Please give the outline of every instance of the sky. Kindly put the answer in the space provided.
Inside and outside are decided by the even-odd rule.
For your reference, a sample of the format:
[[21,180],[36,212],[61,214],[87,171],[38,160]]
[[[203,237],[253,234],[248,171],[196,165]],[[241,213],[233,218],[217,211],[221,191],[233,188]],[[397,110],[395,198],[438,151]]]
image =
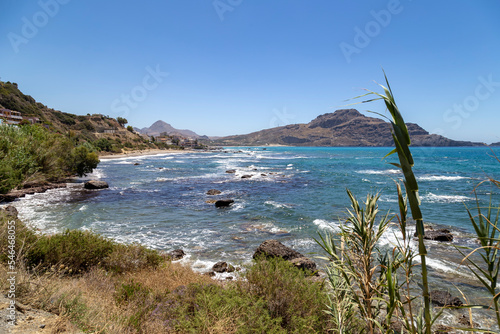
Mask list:
[[[48,0],[33,1],[1,0],[0,5],[0,80],[16,82],[22,91],[51,108],[80,115],[99,113],[113,117],[125,117],[131,125],[142,129],[161,119],[180,129],[190,129],[202,135],[217,136],[242,134],[292,123],[307,123],[319,115],[332,112],[354,102],[348,100],[364,93],[363,88],[380,91],[375,82],[383,83],[385,70],[400,110],[407,122],[419,123],[425,130],[457,140],[500,142],[500,2],[496,0],[473,1],[467,0],[443,1],[417,0],[315,0],[148,0],[144,1]],[[367,110],[385,113],[383,104],[376,103],[353,106],[365,115],[372,116]]]

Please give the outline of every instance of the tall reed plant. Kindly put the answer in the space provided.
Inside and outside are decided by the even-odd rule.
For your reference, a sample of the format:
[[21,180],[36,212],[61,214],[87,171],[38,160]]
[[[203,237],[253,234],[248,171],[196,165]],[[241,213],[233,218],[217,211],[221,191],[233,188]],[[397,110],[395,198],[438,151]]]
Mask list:
[[[493,191],[494,187],[500,188],[500,183],[490,178],[489,182],[493,185],[489,197],[489,201],[487,205],[482,205],[478,193],[478,187],[484,183],[484,181],[479,184],[474,191],[476,198],[476,206],[472,209],[466,206],[466,210],[479,242],[481,246],[473,250],[467,247],[470,251],[467,255],[459,248],[457,248],[464,257],[462,263],[466,265],[492,297],[492,302],[495,312],[498,325],[500,330],[500,290],[497,285],[498,284],[500,268],[500,228],[499,224],[500,212],[500,204],[493,204]],[[479,255],[479,258],[475,258],[474,255]]]
[[[418,248],[421,261],[422,279],[422,294],[424,301],[425,334],[430,334],[432,322],[431,315],[431,309],[426,259],[427,251],[424,242],[424,227],[422,214],[420,208],[420,201],[418,193],[418,184],[412,169],[414,162],[410,149],[411,141],[407,127],[396,103],[386,75],[384,71],[384,75],[387,87],[383,85],[379,84],[385,93],[380,93],[369,90],[366,94],[356,97],[355,99],[373,95],[377,97],[358,103],[365,103],[382,100],[391,116],[391,132],[395,145],[395,149],[388,153],[385,157],[389,156],[396,153],[400,163],[391,163],[395,166],[402,170],[404,177],[404,183],[408,202],[410,206],[412,217],[416,223],[416,228],[418,239]],[[384,117],[383,115],[376,113]]]

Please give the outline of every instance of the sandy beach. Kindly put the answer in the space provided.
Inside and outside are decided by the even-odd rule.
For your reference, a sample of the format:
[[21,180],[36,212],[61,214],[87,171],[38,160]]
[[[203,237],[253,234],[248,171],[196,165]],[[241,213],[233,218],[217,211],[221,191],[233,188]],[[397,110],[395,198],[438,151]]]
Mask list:
[[183,150],[170,150],[152,149],[147,150],[133,150],[121,153],[107,154],[99,155],[99,159],[103,160],[110,159],[114,159],[127,157],[146,156],[152,156],[162,154],[184,154],[186,153],[201,152],[198,150],[187,149]]

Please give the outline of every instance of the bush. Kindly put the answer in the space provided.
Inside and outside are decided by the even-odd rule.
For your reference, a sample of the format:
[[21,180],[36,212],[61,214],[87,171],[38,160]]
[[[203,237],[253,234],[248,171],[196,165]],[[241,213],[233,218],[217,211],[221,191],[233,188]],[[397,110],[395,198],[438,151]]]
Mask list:
[[303,271],[293,266],[291,263],[280,258],[272,259],[260,259],[248,270],[246,277],[249,285],[248,288],[251,294],[266,301],[266,307],[272,317],[280,320],[281,326],[291,332],[302,333],[313,329],[318,332],[325,331],[328,325],[328,318],[326,314],[323,310],[327,304],[328,298],[323,288],[323,284],[312,282],[306,277]]
[[94,146],[101,151],[111,151],[112,147],[112,146],[111,142],[107,139],[105,138],[101,138],[93,143]]
[[115,244],[111,241],[102,237],[87,231],[73,230],[66,230],[64,233],[47,236],[42,236],[36,241],[26,255],[26,264],[31,267],[39,266],[43,269],[47,269],[52,266],[61,265],[71,273],[75,273],[88,270],[90,267],[95,266],[113,251]]

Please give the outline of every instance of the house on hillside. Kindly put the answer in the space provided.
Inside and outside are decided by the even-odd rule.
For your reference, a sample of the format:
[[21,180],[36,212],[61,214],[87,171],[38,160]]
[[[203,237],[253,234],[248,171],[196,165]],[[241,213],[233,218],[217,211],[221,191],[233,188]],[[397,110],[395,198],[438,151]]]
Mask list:
[[1,110],[0,108],[0,118],[2,118],[4,122],[2,123],[11,124],[20,124],[23,119],[20,112],[2,108]]

